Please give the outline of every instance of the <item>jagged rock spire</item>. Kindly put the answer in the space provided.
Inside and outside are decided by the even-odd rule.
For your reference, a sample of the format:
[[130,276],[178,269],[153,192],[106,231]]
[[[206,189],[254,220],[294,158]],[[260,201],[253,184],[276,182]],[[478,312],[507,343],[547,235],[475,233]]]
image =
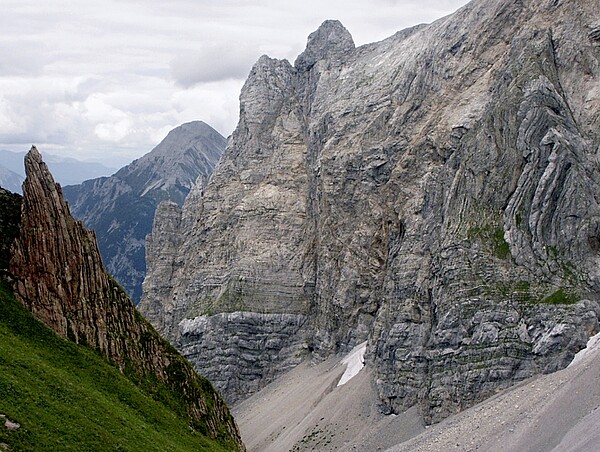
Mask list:
[[13,249],[9,270],[14,275],[16,294],[35,316],[58,334],[74,341],[100,351],[108,360],[118,364],[122,371],[138,380],[147,378],[151,381],[160,381],[185,401],[193,425],[207,432],[209,436],[223,440],[228,444],[244,449],[236,426],[223,400],[204,379],[196,374],[191,367],[139,314],[126,294],[109,276],[102,262],[95,235],[71,216],[60,185],[56,183],[34,145],[25,158],[26,179],[23,185],[23,200],[20,232]]
[[[56,183],[37,149],[34,145],[25,158],[26,179],[23,185],[23,200],[21,233],[11,263],[11,270],[17,277],[17,292],[33,314],[62,336],[67,336],[78,342],[83,341],[107,353],[109,344],[105,343],[106,334],[104,322],[96,326],[105,331],[90,332],[87,327],[92,319],[98,299],[110,292],[108,277],[103,265],[93,232],[86,230],[81,223],[71,217],[68,206],[63,197],[60,185]],[[88,306],[80,304],[84,300],[92,304]]]

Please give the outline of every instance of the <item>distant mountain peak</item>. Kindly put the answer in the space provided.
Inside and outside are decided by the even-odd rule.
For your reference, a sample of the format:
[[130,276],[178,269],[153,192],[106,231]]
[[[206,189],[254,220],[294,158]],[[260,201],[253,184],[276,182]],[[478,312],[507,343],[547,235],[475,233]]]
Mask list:
[[11,192],[16,193],[21,193],[21,185],[23,181],[23,177],[18,174],[2,165],[0,165],[0,187],[4,188]]
[[176,127],[151,151],[116,172],[113,176],[88,180],[80,185],[65,187],[64,191],[74,215],[96,231],[101,251],[108,269],[136,302],[141,298],[141,285],[145,275],[145,237],[151,230],[156,207],[162,200],[170,200],[181,205],[198,177],[209,177],[225,148],[227,140],[205,122],[193,121]]
[[[86,180],[109,175],[115,172],[116,168],[108,167],[100,163],[78,160],[74,158],[61,156],[50,154],[44,152],[44,160],[52,172],[56,181],[60,182],[63,186],[81,183]],[[1,166],[14,173],[23,179],[25,175],[23,163],[25,152],[18,152],[6,150],[0,150],[0,158]]]

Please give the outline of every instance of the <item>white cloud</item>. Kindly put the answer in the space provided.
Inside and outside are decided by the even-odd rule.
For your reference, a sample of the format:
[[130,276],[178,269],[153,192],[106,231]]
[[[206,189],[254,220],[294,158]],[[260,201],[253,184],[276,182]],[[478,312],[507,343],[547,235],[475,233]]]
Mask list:
[[225,42],[212,42],[200,44],[198,48],[176,57],[171,64],[173,77],[177,84],[185,88],[198,84],[225,80],[246,78],[253,63],[260,54],[257,46],[253,48],[243,43]]
[[465,0],[346,0],[290,2],[271,0],[225,0],[218,2],[203,0],[174,0],[170,2],[155,0],[49,0],[42,2],[30,0],[3,0],[0,22],[0,147],[24,151],[34,142],[46,151],[84,159],[101,159],[111,165],[124,164],[148,151],[160,141],[170,129],[186,121],[203,120],[225,135],[231,134],[237,122],[239,92],[252,65],[262,54],[293,61],[303,49],[308,35],[327,19],[339,19],[349,30],[358,44],[380,40],[403,28],[439,17],[459,7]]
[[127,118],[116,121],[113,120],[109,122],[97,124],[94,130],[95,135],[102,140],[108,142],[118,143],[128,136],[132,135],[132,122]]
[[[180,90],[174,93],[171,100],[173,107],[180,122],[178,124],[200,118],[216,129],[225,136],[229,135],[234,129],[237,123],[239,108],[239,94],[245,79],[230,79],[221,81],[198,85],[186,90]],[[229,94],[235,92],[235,97]]]
[[15,113],[10,104],[6,99],[0,97],[0,137],[5,136],[9,136],[19,134],[25,130],[25,121]]
[[44,66],[47,61],[47,50],[43,44],[24,39],[19,39],[16,37],[9,37],[3,36],[0,42],[0,50],[2,57],[0,60],[0,76],[15,76],[40,75]]

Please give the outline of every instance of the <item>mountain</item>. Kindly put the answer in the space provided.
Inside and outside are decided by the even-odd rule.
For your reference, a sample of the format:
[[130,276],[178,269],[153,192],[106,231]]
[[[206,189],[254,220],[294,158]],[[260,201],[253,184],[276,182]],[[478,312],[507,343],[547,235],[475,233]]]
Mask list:
[[191,187],[198,178],[208,178],[226,146],[226,139],[201,120],[184,124],[172,130],[163,141],[150,152],[120,170],[110,177],[88,180],[80,185],[64,187],[64,193],[75,217],[83,220],[86,225],[96,231],[102,255],[109,271],[137,303],[141,296],[141,285],[146,272],[145,255],[145,237],[151,230],[156,207],[160,201],[167,200],[182,204]]
[[194,187],[182,208],[163,203],[148,242],[148,269],[140,310],[231,401],[240,401],[304,360],[323,360],[367,341],[365,357],[383,414],[400,414],[414,405],[426,423],[436,422],[530,376],[561,370],[598,330],[600,275],[600,193],[597,152],[600,147],[600,38],[596,1],[475,0],[455,13],[433,23],[404,30],[383,41],[355,48],[350,34],[338,21],[327,21],[309,37],[306,49],[294,63],[262,56],[254,66],[240,96],[240,121],[207,187]]
[[[55,176],[57,181],[63,185],[78,184],[86,180],[112,174],[116,169],[104,165],[100,163],[80,161],[76,159],[48,154],[46,154],[45,158],[49,167]],[[6,150],[0,150],[0,163],[9,170],[24,178],[25,174],[23,163],[26,152],[14,152]]]
[[585,452],[596,449],[600,436],[597,429],[600,401],[595,376],[600,370],[600,356],[596,348],[590,355],[558,372],[533,378],[502,392],[496,396],[432,427],[410,441],[390,448],[388,452],[405,452],[435,450],[447,450],[459,444],[460,449],[494,452],[500,450],[508,452],[530,451]]
[[[37,149],[33,147],[25,159],[27,177],[23,185],[24,191],[18,235],[11,249],[9,270],[16,297],[35,317],[59,336],[95,351],[95,355],[103,358],[143,392],[175,413],[191,432],[217,442],[225,449],[244,450],[236,425],[225,403],[207,380],[195,373],[189,363],[144,320],[125,293],[105,270],[94,234],[71,216],[60,186],[56,184]],[[47,370],[52,375],[55,370]],[[103,376],[102,384],[107,384]]]
[[23,178],[18,174],[12,171],[1,165],[0,166],[0,186],[14,193],[21,193],[21,183],[23,182]]

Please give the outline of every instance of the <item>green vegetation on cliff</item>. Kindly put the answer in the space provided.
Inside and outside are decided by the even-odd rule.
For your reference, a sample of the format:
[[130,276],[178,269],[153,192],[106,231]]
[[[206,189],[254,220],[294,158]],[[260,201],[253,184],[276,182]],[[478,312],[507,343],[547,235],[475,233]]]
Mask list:
[[[182,356],[153,330],[114,281],[105,272],[92,236],[72,219],[50,175],[45,180],[41,160],[29,159],[29,167],[38,162],[41,172],[31,174],[25,198],[0,189],[0,450],[157,451],[239,450],[243,447],[231,415],[209,382],[196,374]],[[40,283],[52,267],[52,261],[70,264],[63,269],[73,280],[73,274],[87,285],[69,298],[69,291],[53,290],[35,292],[30,301],[40,304],[35,317],[25,304],[18,300],[12,289],[25,279],[33,288]],[[57,254],[52,247],[30,246],[24,253],[15,239],[26,240],[33,234],[32,243],[58,244],[76,252]],[[54,326],[71,321],[79,335],[67,334],[63,338],[41,320],[56,320]],[[45,278],[49,288],[69,284]],[[50,203],[41,187],[50,190],[52,200],[59,200],[57,204]],[[23,267],[13,266],[21,249]],[[43,241],[34,233],[40,228],[44,229]],[[54,212],[50,222],[41,213]],[[109,343],[111,354],[98,345]],[[85,260],[76,251],[87,249]],[[89,318],[78,314],[93,311]],[[55,221],[64,227],[58,233]]]

